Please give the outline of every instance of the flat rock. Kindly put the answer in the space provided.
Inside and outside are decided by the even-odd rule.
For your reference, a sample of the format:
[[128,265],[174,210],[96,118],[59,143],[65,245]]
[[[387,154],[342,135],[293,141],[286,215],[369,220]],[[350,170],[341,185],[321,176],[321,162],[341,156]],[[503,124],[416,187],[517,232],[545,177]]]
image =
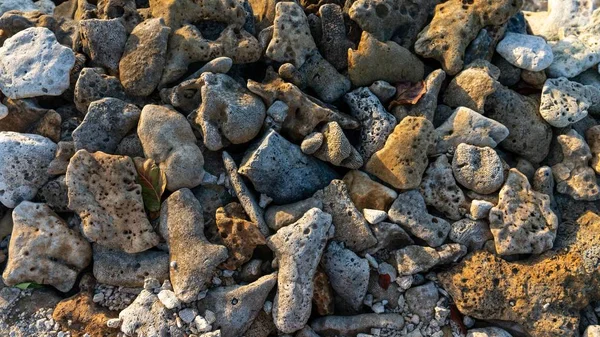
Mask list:
[[351,198],[356,208],[362,211],[364,208],[386,211],[397,197],[397,193],[392,189],[371,179],[368,174],[357,170],[351,170],[343,178]]
[[151,250],[134,254],[130,254],[115,250],[108,249],[98,245],[94,245],[93,254],[93,270],[94,278],[100,283],[114,286],[135,288],[136,287],[143,287],[145,279],[149,277],[156,279],[161,283],[165,280],[169,278],[169,256],[167,252]]
[[270,228],[276,231],[283,227],[295,222],[303,216],[309,209],[314,208],[322,209],[322,199],[314,196],[291,204],[283,205],[274,205],[267,208],[265,212],[265,221]]
[[84,150],[79,150],[71,159],[66,175],[66,180],[68,188],[69,208],[81,216],[83,233],[88,240],[110,248],[124,251],[128,253],[137,253],[148,249],[158,244],[160,238],[154,231],[145,214],[140,185],[136,183],[137,173],[133,161],[129,157],[109,155],[102,152],[90,153]]
[[53,32],[46,28],[40,27],[31,27],[20,32],[5,41],[0,50],[0,89],[6,96],[13,99],[42,96],[59,96],[70,87],[70,72],[75,64],[75,56],[72,50],[58,43]]
[[454,243],[443,245],[437,248],[433,248],[415,245],[411,245],[395,251],[394,256],[399,275],[413,275],[418,273],[425,272],[436,266],[447,264],[458,261],[461,258],[467,253],[467,249],[465,246]]
[[341,244],[335,241],[331,241],[328,245],[323,255],[323,267],[330,281],[333,288],[338,295],[355,310],[359,311],[363,304],[363,300],[367,292],[367,287],[369,279],[369,264],[366,259],[361,258],[352,251],[344,248]]
[[442,213],[450,219],[457,220],[461,218],[466,212],[466,202],[464,194],[457,184],[452,172],[452,167],[445,155],[441,155],[429,166],[424,175],[420,187],[420,191],[424,199],[426,204],[432,206]]
[[370,313],[351,316],[328,316],[317,318],[311,322],[310,326],[314,331],[320,335],[334,335],[346,337],[355,336],[360,333],[368,333],[373,328],[400,330],[404,327],[404,320],[402,316],[398,314],[391,313],[381,314]]
[[51,161],[53,160],[56,149],[56,144],[47,138],[37,135],[12,132],[0,132],[0,191],[0,201],[5,207],[14,208],[23,200],[30,200],[36,195],[38,191],[48,180],[50,176],[46,171]]
[[461,185],[473,191],[483,194],[489,194],[498,190],[504,181],[504,167],[502,162],[495,150],[489,147],[480,147],[467,144],[461,142],[456,149],[452,162],[452,169],[457,182]]
[[541,116],[551,125],[558,128],[567,126],[576,123],[588,115],[588,110],[592,105],[600,103],[600,90],[592,86],[581,84],[561,77],[556,79],[548,79],[544,84],[541,97],[540,112]]
[[122,321],[121,330],[126,336],[174,336],[177,332],[182,333],[176,326],[171,313],[167,309],[159,300],[156,294],[144,289],[128,307],[119,313],[119,317]]
[[540,71],[548,68],[554,59],[551,47],[546,42],[543,38],[536,36],[507,32],[502,40],[496,45],[496,50],[503,58],[516,67],[530,71]]

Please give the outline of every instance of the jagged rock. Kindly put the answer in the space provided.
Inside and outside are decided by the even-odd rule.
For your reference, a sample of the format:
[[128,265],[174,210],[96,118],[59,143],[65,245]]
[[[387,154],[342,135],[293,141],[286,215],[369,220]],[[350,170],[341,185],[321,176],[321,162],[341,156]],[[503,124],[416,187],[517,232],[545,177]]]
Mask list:
[[101,152],[91,153],[84,150],[79,150],[73,156],[67,169],[66,178],[69,200],[69,208],[81,216],[83,233],[89,241],[98,243],[108,248],[116,249],[131,253],[137,253],[148,249],[158,244],[160,238],[154,231],[145,214],[140,185],[136,183],[137,174],[133,161],[129,157],[110,155]]
[[[395,86],[385,81],[376,81],[367,88],[379,99],[381,103],[386,103],[390,101],[396,94],[397,90]],[[430,74],[428,77],[432,75]]]
[[522,261],[511,263],[493,254],[483,251],[476,252],[463,260],[449,271],[438,275],[442,285],[452,297],[461,313],[472,317],[516,322],[524,328],[526,333],[534,337],[543,337],[576,336],[578,332],[580,310],[600,297],[598,281],[598,238],[596,234],[600,229],[600,221],[599,216],[588,211],[574,223],[575,229],[560,246],[560,249]]
[[169,278],[169,257],[168,253],[161,251],[148,251],[132,254],[105,248],[99,245],[94,245],[93,254],[93,269],[94,277],[99,283],[123,287],[143,287],[145,279],[149,277],[156,279],[161,283],[165,280]]
[[380,314],[370,313],[351,316],[328,316],[317,318],[311,322],[310,326],[314,331],[320,335],[333,335],[347,337],[355,336],[361,332],[366,333],[370,332],[372,328],[376,328],[396,330],[401,330],[404,326],[404,320],[401,315],[393,313]]
[[351,170],[342,178],[348,190],[350,197],[356,208],[362,211],[364,208],[386,211],[398,195],[395,191],[373,180],[364,172],[356,170]]
[[489,147],[480,147],[471,145],[464,143],[460,143],[456,149],[452,163],[452,169],[457,182],[461,185],[475,192],[483,194],[489,194],[498,190],[504,181],[504,167],[502,162],[495,150]]
[[[332,164],[338,166],[346,167],[352,169],[359,169],[363,164],[363,160],[358,151],[353,147],[340,126],[337,122],[329,122],[322,127],[319,133],[322,134],[322,141],[320,145],[312,154],[314,157]],[[301,148],[313,147],[314,143],[309,146],[303,142]],[[309,138],[311,143],[313,139]]]
[[424,199],[426,204],[433,206],[447,217],[454,220],[460,219],[466,212],[466,203],[464,195],[461,189],[457,186],[456,181],[452,173],[452,167],[445,155],[441,155],[429,166],[424,175],[420,187],[420,191]]
[[389,218],[394,222],[399,224],[416,237],[425,241],[429,245],[433,247],[440,246],[445,240],[450,230],[450,225],[447,221],[429,214],[426,207],[425,201],[421,195],[417,190],[411,190],[399,194],[398,198],[394,201],[388,213]]
[[269,227],[276,231],[283,227],[288,225],[300,219],[309,209],[314,208],[322,209],[322,200],[319,198],[314,196],[291,204],[269,206],[265,212],[265,221]]
[[246,14],[242,3],[232,2],[221,0],[216,0],[205,3],[201,7],[195,1],[167,0],[150,0],[150,8],[152,16],[157,18],[159,17],[164,19],[167,25],[175,29],[179,27],[186,22],[196,22],[199,20],[207,20],[227,23],[233,27],[240,28],[246,23]]
[[488,224],[485,220],[480,220],[462,219],[453,223],[449,235],[450,240],[467,247],[469,251],[481,250],[487,241],[493,239],[493,237]]
[[422,117],[406,117],[397,125],[386,141],[384,147],[373,155],[366,164],[365,170],[398,189],[407,189],[416,188],[420,184],[422,176],[428,164],[427,149],[434,143],[434,131],[433,126],[430,121]]
[[213,329],[220,329],[222,337],[231,337],[242,336],[250,326],[262,309],[265,301],[269,293],[276,283],[277,279],[277,273],[267,275],[250,284],[242,286],[236,285],[214,288],[209,291],[204,299],[201,300],[198,304],[200,311],[211,310],[215,315],[216,321],[212,323]]
[[361,212],[355,206],[352,201],[347,187],[343,181],[335,179],[331,181],[330,185],[324,188],[322,197],[323,207],[323,211],[331,215],[333,224],[336,229],[334,238],[338,241],[345,243],[346,247],[356,252],[362,251],[376,244],[377,242]]
[[71,157],[74,155],[75,151],[73,142],[62,141],[57,144],[57,149],[55,154],[55,158],[49,163],[47,170],[48,174],[55,175],[61,175],[65,174]]
[[331,223],[331,216],[318,209],[314,208],[306,212],[303,217],[293,224],[282,228],[275,234],[267,239],[268,246],[274,251],[279,264],[278,286],[273,308],[273,316],[276,327],[285,333],[291,333],[300,329],[305,325],[309,318],[311,310],[311,302],[313,294],[313,278],[328,238],[332,236],[334,229]]
[[600,198],[600,188],[597,183],[595,172],[589,165],[592,155],[589,147],[581,136],[575,130],[571,130],[565,134],[557,136],[557,140],[562,150],[563,158],[562,162],[552,166],[552,171],[556,184],[556,190],[560,193],[568,194],[576,200],[585,200],[592,201]]
[[442,86],[446,77],[446,73],[442,69],[437,69],[430,73],[425,80],[425,85],[426,91],[416,104],[402,105],[398,105],[393,108],[392,111],[397,120],[402,120],[405,116],[424,117],[430,121],[433,121],[434,116],[438,101],[438,96]]
[[593,2],[579,2],[575,0],[549,0],[544,8],[538,8],[534,13],[532,8],[524,12],[525,18],[532,34],[544,36],[547,40],[556,40],[559,36],[559,31],[561,27],[569,28],[573,26],[578,26],[587,23],[592,15],[594,4]]
[[357,149],[365,162],[376,152],[383,147],[387,138],[397,123],[395,117],[387,112],[377,97],[366,87],[361,87],[345,95],[344,99],[350,108],[351,115],[358,120],[361,126],[360,141]]
[[600,89],[568,80],[563,77],[555,79],[548,79],[544,84],[541,97],[540,112],[541,116],[551,125],[555,127],[565,127],[579,121],[588,115],[588,109],[593,105],[600,103]]
[[522,4],[522,0],[503,0],[490,3],[484,2],[464,3],[460,0],[451,0],[436,6],[433,20],[419,34],[414,46],[416,53],[427,58],[433,58],[439,61],[446,72],[451,75],[457,74],[463,67],[464,54],[467,47],[476,37],[480,30],[486,26],[499,26],[505,23],[511,17],[518,12]]
[[5,207],[14,208],[23,200],[30,200],[36,195],[38,191],[48,180],[51,176],[47,173],[47,169],[54,156],[56,149],[56,144],[44,137],[37,135],[12,132],[0,132],[0,192],[0,201]]
[[323,53],[323,57],[337,69],[340,70],[347,68],[348,63],[347,52],[349,48],[355,48],[355,44],[347,37],[342,8],[336,4],[325,4],[319,7],[319,16],[321,20],[321,25],[322,35],[319,43],[319,50]]
[[367,86],[378,80],[382,80],[392,83],[403,81],[417,82],[423,79],[424,73],[424,67],[422,62],[407,49],[392,41],[384,42],[377,41],[378,39],[364,30],[357,50],[348,49],[348,74],[352,83],[356,86]]
[[122,321],[121,330],[126,336],[177,336],[176,333],[183,333],[175,325],[172,315],[160,301],[156,295],[150,291],[143,289],[134,301],[125,309],[119,313],[119,317]]
[[548,68],[554,59],[552,50],[543,38],[536,36],[507,32],[504,37],[497,46],[496,50],[503,58],[516,67],[530,71],[540,71]]
[[[0,50],[0,89],[7,97],[14,99],[42,96],[59,96],[70,87],[70,72],[75,64],[75,56],[71,49],[59,44],[53,32],[46,28],[40,27],[31,27],[20,32],[5,41]],[[45,60],[52,60],[51,63]]]
[[68,224],[52,211],[47,205],[23,201],[12,211],[13,227],[9,248],[9,259],[2,276],[5,283],[10,286],[25,282],[34,282],[41,284],[51,285],[61,291],[66,292],[72,288],[79,272],[91,262],[91,248],[88,242],[76,231],[69,228]]
[[131,32],[143,19],[136,9],[136,0],[104,0],[97,3],[97,16],[102,19],[108,20],[109,19],[117,19],[121,21],[122,25],[126,28],[127,32]]
[[204,161],[202,154],[196,143],[196,139],[190,126],[184,116],[169,107],[156,105],[146,105],[142,110],[137,130],[146,157],[154,160],[167,177],[167,190],[174,191],[181,188],[194,188],[202,182],[205,174],[203,167]]
[[84,114],[88,113],[88,107],[93,102],[108,97],[123,100],[127,100],[127,97],[119,79],[115,77],[106,75],[101,68],[83,68],[80,73],[74,89],[74,93],[75,97],[74,101],[78,111]]
[[413,275],[418,273],[425,272],[436,266],[447,264],[458,261],[461,258],[467,253],[467,248],[462,245],[454,243],[446,244],[436,248],[425,247],[416,245],[411,245],[393,252],[399,275]]
[[384,211],[380,210],[368,209],[364,209],[363,211],[363,215],[367,221],[368,223],[372,225],[377,224],[387,219],[387,213]]
[[489,217],[490,229],[494,236],[496,252],[500,255],[527,254],[538,254],[552,248],[558,226],[558,218],[551,209],[549,196],[532,190],[527,178],[515,169],[511,169],[505,184],[500,191],[498,203],[495,207],[491,209]]
[[127,31],[119,19],[103,20],[97,19],[79,20],[79,30],[83,52],[88,55],[93,66],[102,67],[109,69],[111,73],[116,73],[119,68],[119,62],[123,53],[128,36]]
[[289,62],[297,67],[301,67],[304,63],[308,55],[317,48],[310,31],[307,19],[302,7],[296,3],[292,2],[280,2],[275,5],[275,16],[273,26],[273,36],[266,50],[265,55],[275,61],[284,63]]
[[323,254],[323,267],[330,281],[333,288],[338,295],[355,310],[359,311],[363,304],[363,300],[367,292],[367,287],[369,279],[369,264],[366,259],[361,258],[349,249],[345,249],[339,242],[331,241]]
[[298,146],[291,143],[273,130],[269,130],[262,139],[248,149],[243,159],[238,172],[250,180],[257,192],[266,194],[278,204],[285,204],[305,199],[318,190],[326,186],[337,175],[325,163],[304,154]]
[[487,219],[489,215],[489,212],[494,205],[492,202],[485,200],[479,200],[475,199],[471,201],[469,218],[474,220]]
[[501,73],[499,69],[495,66],[486,61],[479,60],[470,64],[462,71],[454,77],[445,90],[443,102],[450,107],[465,107],[483,114],[485,102],[488,96],[496,91],[499,86],[498,80]]
[[201,205],[189,189],[180,189],[169,196],[162,204],[160,218],[160,227],[168,229],[168,238],[164,238],[168,241],[170,256],[170,279],[177,297],[184,302],[195,301],[199,293],[207,288],[218,265],[224,262],[228,256],[227,249],[223,246],[210,243],[204,235],[204,223]]
[[374,246],[366,250],[365,252],[372,255],[377,253],[378,251],[386,249],[390,250],[394,250],[405,246],[414,244],[413,240],[407,232],[398,225],[394,223],[384,221],[373,225],[371,225],[371,229],[377,240],[377,244]]

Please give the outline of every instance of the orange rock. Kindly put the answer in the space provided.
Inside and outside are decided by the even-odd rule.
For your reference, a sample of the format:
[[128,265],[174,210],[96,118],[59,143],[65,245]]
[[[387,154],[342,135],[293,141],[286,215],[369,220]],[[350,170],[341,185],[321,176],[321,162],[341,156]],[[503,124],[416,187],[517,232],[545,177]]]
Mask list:
[[[71,332],[71,336],[76,337],[82,336],[85,334],[96,337],[116,337],[119,330],[108,327],[106,323],[109,319],[118,317],[118,313],[110,311],[98,305],[93,302],[91,292],[81,292],[73,296],[63,300],[57,304],[53,314],[53,319],[60,324],[62,328],[67,329]],[[72,322],[69,325],[68,321]]]
[[352,201],[355,205],[357,209],[362,210],[366,208],[387,211],[392,203],[397,197],[397,193],[392,189],[372,180],[365,172],[354,170],[349,172],[344,176],[343,180],[347,187]]
[[334,297],[333,290],[328,278],[327,274],[319,267],[315,273],[314,282],[313,304],[315,305],[318,314],[322,316],[327,315],[332,315],[334,312]]

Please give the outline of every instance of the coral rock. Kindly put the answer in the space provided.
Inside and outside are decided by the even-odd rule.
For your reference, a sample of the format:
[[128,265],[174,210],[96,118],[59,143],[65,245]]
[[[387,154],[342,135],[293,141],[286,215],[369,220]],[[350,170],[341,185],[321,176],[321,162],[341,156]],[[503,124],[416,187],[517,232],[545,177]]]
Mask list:
[[465,107],[473,110],[483,115],[485,102],[488,96],[496,91],[499,86],[498,80],[500,75],[500,70],[495,66],[485,61],[480,60],[469,65],[452,79],[445,91],[444,96],[444,103],[451,107]]
[[466,213],[465,198],[461,189],[457,186],[456,181],[452,173],[452,167],[444,154],[437,158],[435,162],[431,164],[425,173],[420,186],[420,191],[424,198],[426,204],[433,206],[447,217],[454,220],[458,220]]
[[364,172],[356,170],[351,170],[344,176],[343,180],[347,187],[352,201],[357,209],[362,211],[364,208],[386,211],[397,197],[397,193],[393,190],[373,180]]
[[504,181],[504,167],[500,158],[494,149],[487,147],[479,147],[463,143],[460,143],[455,152],[452,163],[452,169],[455,177],[459,184],[475,192],[483,194],[489,194],[498,190]]
[[588,109],[593,105],[600,103],[600,89],[590,86],[567,80],[565,77],[554,79],[548,79],[544,84],[541,97],[540,112],[541,116],[551,125],[555,127],[565,127],[579,121],[588,115]]
[[359,169],[363,164],[363,160],[358,152],[350,143],[339,124],[335,122],[330,122],[323,126],[320,132],[323,136],[323,140],[320,147],[313,153],[313,156],[324,161],[329,162],[337,166],[346,167],[352,169]]
[[323,256],[323,266],[333,288],[338,295],[355,310],[359,310],[362,306],[364,298],[367,292],[367,287],[369,279],[369,264],[366,259],[361,258],[349,249],[345,249],[340,243],[333,241],[328,244]]
[[436,266],[452,263],[457,261],[467,253],[467,250],[465,246],[458,244],[446,244],[437,248],[433,248],[414,245],[407,246],[394,252],[394,255],[399,275],[411,275],[427,271]]

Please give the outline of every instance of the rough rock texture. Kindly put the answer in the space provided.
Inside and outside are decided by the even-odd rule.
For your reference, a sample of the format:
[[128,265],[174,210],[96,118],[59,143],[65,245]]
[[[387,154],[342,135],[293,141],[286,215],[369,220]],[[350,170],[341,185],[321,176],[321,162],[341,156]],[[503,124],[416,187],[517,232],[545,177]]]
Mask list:
[[[314,133],[306,137],[309,144],[302,143],[301,148],[306,154],[305,148],[308,148],[310,154],[319,159],[330,163],[337,166],[346,167],[352,169],[359,169],[363,164],[363,160],[358,151],[353,147],[340,126],[337,122],[329,122],[322,127],[319,133]],[[318,134],[322,135],[318,148],[313,136],[317,136]]]
[[516,263],[507,262],[499,257],[484,251],[477,252],[462,261],[448,272],[439,274],[441,283],[450,294],[461,312],[466,315],[477,318],[496,319],[517,322],[533,337],[578,336],[580,310],[592,301],[600,298],[599,287],[597,238],[596,234],[600,229],[600,218],[589,211],[576,221],[575,230],[561,244],[561,250],[548,252],[540,256]]
[[66,180],[68,188],[69,208],[81,216],[83,233],[88,240],[102,245],[108,248],[116,249],[131,253],[137,253],[148,249],[158,244],[160,238],[154,231],[145,214],[140,185],[136,183],[137,172],[131,158],[122,156],[109,155],[102,152],[90,153],[84,150],[79,150],[71,159],[66,175]]
[[400,193],[388,212],[389,217],[393,222],[397,223],[407,230],[416,237],[425,241],[429,245],[433,247],[440,246],[445,240],[450,230],[450,225],[447,221],[429,214],[426,207],[425,201],[421,195],[417,190],[412,190]]
[[569,194],[574,200],[585,200],[590,201],[600,199],[600,188],[597,183],[595,172],[589,165],[592,154],[589,147],[581,135],[574,130],[570,131],[557,137],[557,141],[562,150],[563,160],[552,167],[552,171],[556,184],[556,190],[560,193]]
[[355,43],[348,39],[344,19],[344,13],[338,4],[325,4],[319,7],[319,15],[321,19],[321,25],[322,35],[319,44],[319,49],[322,53],[324,58],[332,64],[336,69],[341,70],[346,69],[348,64],[347,51],[350,48],[355,48]]
[[386,211],[392,203],[397,197],[397,193],[393,190],[373,180],[364,172],[356,170],[351,170],[342,178],[347,187],[352,201],[357,209],[361,211],[366,208]]
[[204,161],[202,154],[196,143],[196,139],[190,126],[185,117],[176,111],[165,106],[151,105],[146,105],[142,111],[137,130],[146,157],[154,160],[167,177],[167,190],[174,191],[181,188],[193,188],[201,183],[205,174],[203,167]]
[[[302,217],[306,212],[312,208],[322,209],[322,199],[314,196],[291,204],[269,206],[265,212],[265,220],[269,227],[276,231],[283,227],[293,223]],[[317,192],[318,194],[322,194],[322,192]]]
[[359,310],[363,304],[363,300],[367,292],[367,288],[369,279],[369,264],[366,259],[361,258],[349,249],[345,249],[340,243],[333,241],[328,244],[323,256],[323,267],[330,281],[333,288],[338,295],[355,310]]
[[275,7],[276,12],[273,27],[273,36],[266,50],[265,55],[275,61],[282,62],[291,62],[294,66],[298,67],[302,66],[306,58],[311,52],[317,48],[311,34],[307,19],[301,6],[293,2],[278,2]]
[[54,179],[47,182],[43,187],[39,189],[37,196],[38,201],[45,203],[53,210],[56,212],[71,212],[68,208],[68,191],[64,174]]
[[370,332],[372,328],[387,328],[391,330],[401,330],[404,326],[404,320],[401,315],[392,313],[382,314],[369,313],[352,316],[327,316],[318,318],[312,321],[310,325],[312,329],[320,335],[336,335],[346,337],[355,336],[361,332],[366,333]]
[[106,75],[103,69],[99,68],[83,68],[80,73],[77,81],[75,85],[74,93],[75,97],[74,101],[78,111],[84,114],[88,113],[88,108],[91,103],[106,97],[110,97],[122,100],[128,100],[123,87],[118,78]]
[[498,190],[504,181],[504,167],[502,162],[495,150],[489,147],[480,147],[462,143],[456,148],[452,163],[452,169],[457,182],[461,185],[475,192],[483,194],[489,194]]
[[207,289],[209,283],[217,266],[225,261],[228,256],[227,249],[223,246],[210,243],[204,235],[204,223],[201,205],[189,189],[180,189],[169,196],[162,204],[160,217],[161,227],[168,229],[168,240],[170,259],[170,278],[176,296],[185,303],[195,300],[200,292]]
[[90,19],[79,21],[79,29],[83,51],[90,59],[93,66],[103,67],[109,69],[112,73],[116,73],[119,68],[119,62],[123,53],[128,36],[127,31],[119,19],[104,20],[96,19]]
[[47,205],[23,201],[12,211],[13,223],[12,237],[10,241],[8,262],[2,276],[5,283],[10,286],[23,282],[34,282],[41,284],[51,285],[61,291],[66,292],[72,288],[79,272],[91,262],[91,248],[88,242],[77,232],[69,228],[67,223],[52,211]]
[[121,330],[126,336],[163,336],[174,335],[179,330],[169,322],[172,316],[165,306],[161,302],[155,294],[150,291],[143,289],[134,301],[125,309],[119,313],[119,317],[122,321]]
[[411,275],[427,271],[436,266],[452,263],[457,261],[467,253],[466,247],[459,244],[452,243],[443,245],[437,248],[424,247],[424,246],[411,245],[398,250],[394,252],[394,256],[399,275]]
[[437,286],[432,282],[427,282],[427,283],[408,289],[405,294],[405,300],[410,311],[418,315],[421,320],[428,322],[434,317],[434,311],[439,298],[439,294]]
[[565,127],[579,121],[588,115],[588,110],[592,105],[600,103],[600,90],[592,86],[587,85],[583,85],[577,82],[570,81],[563,77],[555,79],[548,79],[544,84],[542,91],[540,107],[540,114],[549,124],[555,127]]
[[48,180],[50,176],[46,171],[55,154],[56,146],[52,141],[42,136],[30,134],[24,134],[13,132],[0,132],[0,191],[0,201],[5,207],[14,208],[23,200],[30,200],[36,195],[38,191]]
[[420,187],[420,191],[425,201],[425,203],[434,207],[450,219],[457,220],[461,218],[466,212],[466,203],[464,195],[462,191],[457,185],[452,172],[452,167],[445,155],[441,155],[429,166],[424,175]]
[[193,22],[197,20],[212,20],[226,23],[237,28],[241,28],[244,24],[246,20],[245,11],[241,3],[219,0],[211,1],[203,4],[203,6],[198,6],[197,2],[189,1],[167,0],[149,0],[152,17],[161,17],[165,19],[166,24],[172,27],[179,27],[185,22]]
[[503,58],[516,67],[530,71],[540,71],[548,68],[554,59],[552,50],[543,38],[536,36],[507,32],[504,37],[497,46],[496,50]]
[[398,189],[409,189],[418,187],[421,181],[421,178],[428,164],[427,149],[434,143],[434,131],[433,126],[430,121],[422,117],[405,117],[395,128],[388,138],[383,148],[375,153],[365,165],[365,170]]
[[273,130],[269,130],[262,139],[248,149],[238,171],[242,175],[248,178],[258,192],[266,194],[273,199],[275,203],[284,204],[301,200],[308,197],[318,190],[326,186],[337,175],[325,163],[304,154],[298,146],[291,143]]
[[[569,28],[579,26],[588,22],[592,14],[594,7],[594,2],[563,1],[559,0],[548,0],[543,8],[530,8],[524,11],[526,21],[533,34],[542,36],[549,40],[556,40],[559,36],[559,31],[561,27]],[[533,10],[537,10],[534,12],[529,12]]]
[[75,56],[72,50],[58,43],[54,34],[49,29],[41,27],[33,27],[21,31],[5,41],[0,50],[0,90],[8,97],[14,99],[41,96],[59,96],[70,87],[70,72],[75,64]]
[[116,286],[129,287],[143,287],[144,281],[146,277],[157,279],[160,283],[169,278],[169,256],[167,252],[151,250],[134,254],[130,254],[115,250],[108,249],[98,245],[94,245],[93,254],[93,266],[94,278],[100,283]]
[[93,294],[87,290],[61,301],[57,304],[52,314],[52,318],[60,324],[63,329],[70,330],[73,336],[80,336],[86,334],[93,336],[113,336],[117,334],[117,330],[107,326],[107,321],[115,317],[117,314],[93,302]]
[[596,173],[600,173],[600,126],[593,126],[587,130],[585,134],[587,143],[591,151],[592,157],[590,164]]
[[511,169],[504,185],[500,191],[498,204],[491,209],[489,217],[490,229],[493,234],[497,253],[501,255],[528,254],[538,254],[552,248],[558,226],[558,219],[550,207],[550,198],[546,195],[532,190],[530,185],[525,176],[515,169]]
[[391,250],[399,249],[401,247],[414,244],[414,241],[407,232],[398,225],[394,223],[384,221],[377,224],[371,225],[371,229],[377,240],[377,244],[364,252],[372,255],[384,249]]
[[435,111],[437,107],[439,93],[446,78],[446,73],[441,69],[437,69],[429,74],[424,81],[425,83],[426,91],[416,104],[400,105],[395,106],[392,111],[397,120],[402,120],[405,116],[424,117],[433,122]]
[[493,236],[486,220],[480,220],[462,219],[453,223],[449,235],[450,240],[460,244],[466,246],[469,251],[474,251],[482,249],[487,241],[493,239]]
[[511,334],[500,328],[496,327],[485,327],[487,328],[482,328],[470,329],[467,333],[467,337],[513,337]]
[[465,69],[455,76],[449,84],[444,93],[443,103],[451,107],[466,107],[483,114],[486,98],[491,94],[495,92],[499,85],[498,80],[501,73],[499,69],[495,66],[486,61],[478,60],[468,65]]
[[499,26],[505,23],[512,16],[518,12],[522,4],[522,0],[504,0],[489,2],[478,1],[471,3],[464,3],[460,0],[451,0],[436,6],[433,19],[419,34],[414,46],[416,53],[427,58],[433,58],[439,61],[446,72],[451,75],[457,74],[463,67],[463,60],[465,51],[469,43],[475,39],[480,30],[485,26]]
[[332,236],[333,228],[330,215],[314,208],[305,213],[302,218],[295,223],[281,229],[274,235],[267,239],[268,246],[274,251],[279,264],[278,286],[275,300],[273,304],[273,317],[276,327],[285,333],[291,333],[300,329],[305,325],[310,316],[313,291],[313,278],[328,238]]
[[384,42],[380,42],[372,35],[364,30],[357,50],[348,49],[348,74],[352,83],[356,86],[367,86],[378,80],[382,80],[392,83],[403,81],[417,82],[423,79],[424,73],[424,67],[422,62],[407,49],[392,41]]

